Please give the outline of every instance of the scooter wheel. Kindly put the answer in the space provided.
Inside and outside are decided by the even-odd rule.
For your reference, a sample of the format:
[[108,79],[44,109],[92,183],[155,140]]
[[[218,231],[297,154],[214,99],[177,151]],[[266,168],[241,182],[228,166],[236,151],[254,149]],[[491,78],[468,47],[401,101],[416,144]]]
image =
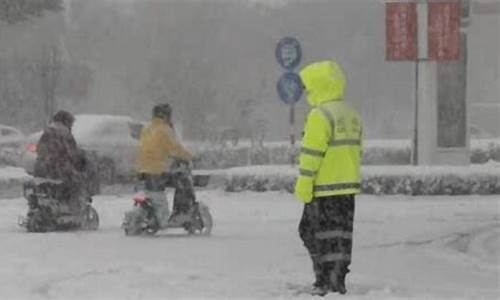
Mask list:
[[49,212],[38,209],[28,213],[26,220],[26,228],[27,232],[43,232],[54,231],[56,228],[55,224],[51,221],[51,218],[46,216],[45,214],[49,214],[47,213]]
[[212,231],[213,225],[213,219],[210,212],[208,207],[202,203],[199,203],[199,212],[201,220],[203,225],[200,231],[201,236],[202,235],[210,235]]
[[41,223],[40,220],[38,216],[33,216],[26,219],[26,228],[27,232],[44,232],[48,231],[39,223]]
[[155,235],[156,233],[160,228],[159,223],[156,217],[157,216],[153,216],[149,221],[147,225],[144,229],[143,232],[148,235]]
[[145,217],[143,209],[137,208],[133,210],[126,213],[125,216],[124,220],[122,224],[122,227],[124,230],[125,235],[129,236],[133,236],[140,235],[143,231],[143,221]]

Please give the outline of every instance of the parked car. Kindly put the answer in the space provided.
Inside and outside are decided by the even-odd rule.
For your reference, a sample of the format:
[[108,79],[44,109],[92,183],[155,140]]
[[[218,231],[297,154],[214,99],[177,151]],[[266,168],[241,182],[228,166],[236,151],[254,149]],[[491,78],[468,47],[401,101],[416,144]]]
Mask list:
[[4,125],[0,125],[0,164],[15,165],[19,163],[19,157],[21,153],[22,146],[24,145],[26,137],[21,131],[13,127]]
[[[76,115],[72,131],[78,146],[86,151],[88,157],[94,161],[97,161],[97,165],[100,182],[107,183],[111,183],[128,178],[133,175],[139,146],[138,141],[144,123],[135,120],[128,116],[108,115]],[[31,135],[27,139],[28,143],[22,157],[22,163],[25,169],[28,173],[32,173],[33,171],[36,158],[37,144],[43,131],[40,131]]]

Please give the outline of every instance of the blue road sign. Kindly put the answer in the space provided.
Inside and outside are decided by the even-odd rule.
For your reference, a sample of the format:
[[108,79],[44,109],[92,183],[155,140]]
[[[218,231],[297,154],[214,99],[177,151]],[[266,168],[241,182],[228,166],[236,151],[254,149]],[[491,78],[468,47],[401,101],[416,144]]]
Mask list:
[[291,71],[298,66],[301,60],[302,56],[302,52],[301,47],[299,42],[296,38],[292,37],[286,37],[281,39],[278,44],[275,50],[276,59],[281,66],[287,70]]
[[295,73],[287,72],[282,75],[278,81],[277,86],[278,95],[283,102],[287,104],[293,104],[299,101],[303,92],[303,86],[300,77]]

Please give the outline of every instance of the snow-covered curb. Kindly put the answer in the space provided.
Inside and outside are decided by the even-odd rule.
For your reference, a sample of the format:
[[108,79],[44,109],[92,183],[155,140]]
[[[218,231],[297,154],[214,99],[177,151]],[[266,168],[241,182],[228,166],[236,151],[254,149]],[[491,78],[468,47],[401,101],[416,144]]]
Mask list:
[[[362,192],[366,194],[377,194],[438,195],[479,194],[500,194],[500,163],[492,162],[482,165],[460,166],[362,166]],[[292,193],[297,174],[297,167],[285,166],[253,166],[228,169],[224,174],[224,189],[229,192],[236,192],[246,190],[256,191],[285,190]],[[219,173],[216,177],[223,176]]]
[[[425,195],[491,194],[500,194],[500,163],[492,162],[481,165],[459,166],[362,166],[363,179],[362,184],[362,192],[366,194],[375,194],[379,195],[390,194]],[[210,175],[208,188],[223,189],[228,192],[238,192],[247,190],[263,192],[268,191],[278,191],[282,190],[292,192],[296,181],[298,167],[292,167],[288,165],[270,165],[262,166],[239,167],[221,170],[196,170],[192,172],[196,175]],[[0,168],[0,197],[17,197],[22,195],[22,183],[31,177],[19,168],[6,167],[8,168]],[[101,191],[105,194],[128,193],[133,191],[133,183],[119,185],[107,186]]]
[[[219,169],[233,167],[252,165],[276,165],[289,163],[291,153],[298,154],[299,144],[293,150],[287,142],[273,142],[266,143],[262,146],[251,146],[248,142],[234,147],[229,145],[225,146],[192,145],[191,148],[197,153],[199,160],[195,163],[195,167],[199,169]],[[409,165],[411,154],[411,141],[407,139],[399,139],[395,140],[365,140],[363,163],[365,165]],[[478,164],[482,164],[491,160],[500,162],[500,139],[471,139],[470,155],[471,163]]]

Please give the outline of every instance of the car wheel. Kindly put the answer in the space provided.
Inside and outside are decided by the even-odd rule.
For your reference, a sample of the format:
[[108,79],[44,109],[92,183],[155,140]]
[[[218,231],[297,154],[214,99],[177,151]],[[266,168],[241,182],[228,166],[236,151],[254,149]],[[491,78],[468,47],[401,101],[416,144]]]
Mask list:
[[113,161],[108,158],[104,158],[100,160],[98,167],[98,171],[100,182],[107,184],[111,184],[114,183],[116,174],[115,165]]

